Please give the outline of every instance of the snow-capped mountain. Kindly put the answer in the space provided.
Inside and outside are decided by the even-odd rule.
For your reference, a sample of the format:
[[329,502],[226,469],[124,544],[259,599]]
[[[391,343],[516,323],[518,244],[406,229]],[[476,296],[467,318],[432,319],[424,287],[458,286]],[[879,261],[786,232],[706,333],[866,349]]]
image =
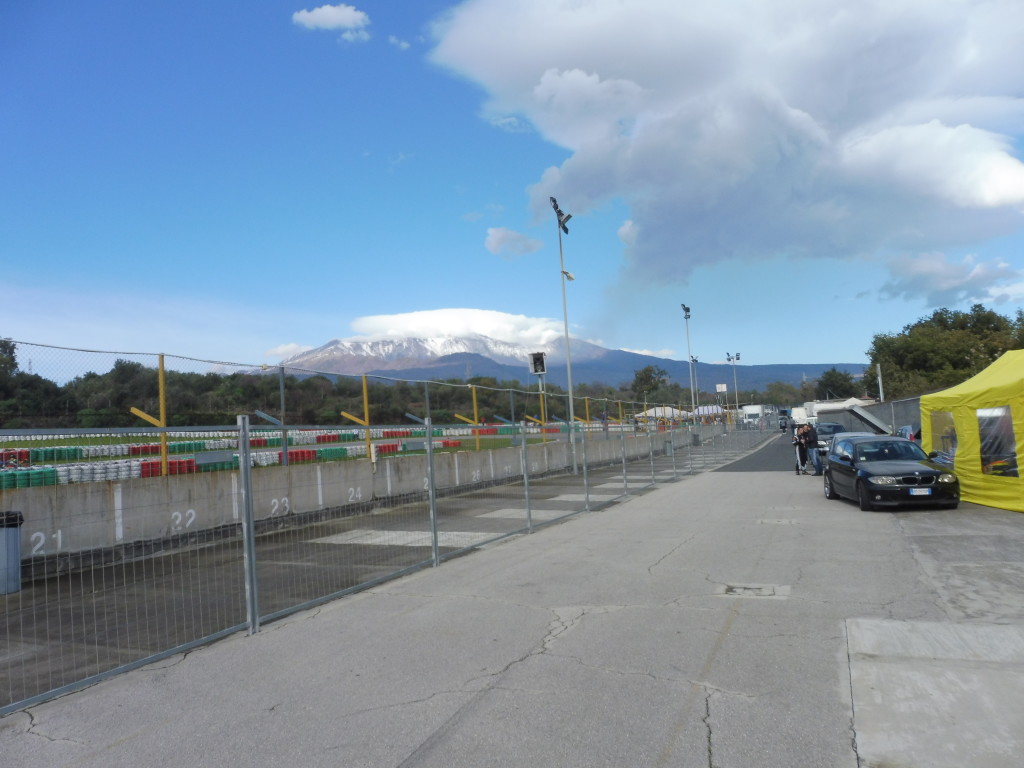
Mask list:
[[[364,341],[350,341],[335,339],[315,349],[292,356],[283,362],[285,366],[321,372],[356,374],[386,370],[400,370],[422,367],[450,355],[469,354],[482,356],[503,365],[526,367],[530,353],[545,352],[550,363],[564,363],[564,339],[558,338],[545,345],[525,346],[474,334],[456,337],[451,336]],[[603,347],[573,339],[571,349],[573,362],[598,358],[607,352]]]
[[[564,337],[558,336],[545,345],[526,346],[494,339],[478,334],[369,341],[348,341],[335,339],[319,347],[282,361],[282,365],[295,371],[354,375],[371,374],[415,380],[467,379],[477,376],[492,377],[500,381],[535,382],[528,363],[530,353],[545,352],[547,357],[547,382],[561,386],[568,384]],[[691,371],[689,363],[620,350],[612,350],[573,338],[571,343],[572,375],[574,383],[601,383],[614,386],[631,382],[637,370],[649,365],[663,369],[671,380],[688,387]],[[752,389],[763,390],[770,382],[782,382],[799,386],[803,380],[816,378],[832,367],[859,377],[866,365],[857,363],[741,365],[694,363],[692,371],[703,391],[715,391],[717,385],[724,385],[732,392],[734,377],[741,390]]]

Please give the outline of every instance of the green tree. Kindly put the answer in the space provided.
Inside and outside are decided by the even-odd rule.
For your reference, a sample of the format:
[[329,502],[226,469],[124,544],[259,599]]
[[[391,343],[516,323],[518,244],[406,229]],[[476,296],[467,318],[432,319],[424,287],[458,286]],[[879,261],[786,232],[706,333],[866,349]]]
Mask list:
[[870,364],[863,381],[869,395],[879,396],[877,369],[881,367],[885,398],[894,399],[916,396],[955,385],[980,372],[1006,351],[1019,348],[1024,337],[1024,316],[1019,310],[1014,321],[976,304],[967,312],[938,309],[930,316],[904,327],[901,333],[874,335],[869,354]]
[[815,385],[815,398],[819,400],[837,399],[841,400],[856,396],[860,389],[853,379],[852,375],[846,372],[842,372],[834,367],[826,371],[820,376]]
[[647,396],[666,384],[668,375],[666,370],[656,366],[650,365],[635,371],[635,376],[631,386],[631,390],[637,400],[646,400]]
[[767,403],[774,404],[784,408],[804,401],[800,389],[790,384],[782,382],[772,382],[767,385],[763,399]]

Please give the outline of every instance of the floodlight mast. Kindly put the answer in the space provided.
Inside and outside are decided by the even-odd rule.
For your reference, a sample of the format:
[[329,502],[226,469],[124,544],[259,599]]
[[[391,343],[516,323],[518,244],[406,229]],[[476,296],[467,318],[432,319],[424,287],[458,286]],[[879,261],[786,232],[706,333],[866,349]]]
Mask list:
[[733,355],[727,354],[727,359],[731,364],[732,362],[734,382],[734,394],[736,406],[737,419],[740,409],[738,397],[738,388],[736,374],[736,364],[740,359],[740,353],[738,352]]
[[683,310],[686,327],[687,347],[689,366],[689,381],[691,396],[691,409],[695,418],[696,410],[695,379],[693,365],[696,359],[692,357],[690,345],[690,341],[689,320],[691,316],[689,307],[684,304],[680,304]]
[[558,234],[561,284],[563,310],[568,394],[569,404],[568,402],[569,436],[573,465],[573,474],[577,473],[577,461],[575,431],[575,423],[569,330],[567,314],[566,282],[574,280],[575,276],[565,270],[562,239],[562,233],[568,234],[567,222],[572,218],[572,214],[565,214],[559,207],[557,201],[553,196],[549,199],[556,214]]

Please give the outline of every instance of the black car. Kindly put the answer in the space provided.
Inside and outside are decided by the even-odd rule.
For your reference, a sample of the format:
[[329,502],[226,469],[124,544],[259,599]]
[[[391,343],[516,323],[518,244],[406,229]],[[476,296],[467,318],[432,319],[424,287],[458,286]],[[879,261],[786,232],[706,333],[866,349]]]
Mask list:
[[830,444],[834,435],[846,431],[846,427],[841,424],[832,422],[819,422],[814,426],[818,437],[818,449],[823,459],[828,450]]
[[960,495],[958,478],[948,468],[934,461],[936,453],[926,454],[917,443],[900,437],[877,435],[859,435],[839,434],[833,441],[825,460],[824,473],[824,493],[829,500],[844,497],[857,501],[862,511],[883,507],[912,506],[942,506],[953,509],[958,506]]

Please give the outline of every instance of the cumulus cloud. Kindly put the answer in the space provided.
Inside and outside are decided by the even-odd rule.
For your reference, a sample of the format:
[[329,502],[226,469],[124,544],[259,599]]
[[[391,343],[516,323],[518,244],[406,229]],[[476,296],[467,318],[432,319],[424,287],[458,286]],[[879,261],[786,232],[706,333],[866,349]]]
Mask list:
[[285,359],[310,350],[314,348],[307,345],[302,345],[295,343],[287,343],[275,347],[266,351],[264,355],[266,358]]
[[914,298],[922,296],[933,306],[947,306],[967,302],[1000,301],[1006,290],[993,293],[993,285],[1006,285],[1021,278],[1021,273],[1002,260],[980,262],[973,256],[968,256],[958,263],[952,262],[940,254],[923,254],[916,256],[898,257],[889,264],[891,279],[884,284],[881,290],[884,295],[894,298]]
[[[498,126],[526,124],[570,154],[564,162],[543,171],[530,191],[534,213],[545,217],[552,194],[577,216],[616,198],[626,202],[632,220],[620,230],[627,274],[684,283],[698,266],[728,259],[765,260],[779,257],[854,258],[883,253],[924,254],[1003,235],[1024,227],[1024,168],[1013,140],[1024,131],[1024,68],[1020,67],[1019,39],[1024,27],[1024,4],[1016,0],[971,0],[940,4],[924,0],[789,0],[783,4],[749,0],[710,4],[689,0],[590,0],[579,2],[476,0],[458,5],[436,25],[432,61],[484,89],[483,118]],[[1007,271],[991,265],[966,270],[945,265],[945,278],[968,281],[960,294],[972,294],[1007,278]],[[901,277],[917,258],[896,262],[889,292],[909,296],[915,285]],[[957,294],[938,282],[917,292],[932,297]]]
[[492,310],[450,308],[398,314],[366,316],[358,318],[351,323],[351,328],[359,335],[348,340],[370,340],[416,338],[443,336],[463,336],[474,333],[502,341],[526,345],[536,344],[543,345],[555,341],[563,335],[564,327],[561,322],[550,318],[533,318],[522,315],[514,315]]
[[491,254],[517,256],[534,252],[542,247],[542,242],[512,230],[500,227],[488,228],[484,246]]
[[293,23],[310,29],[343,30],[342,38],[351,41],[361,41],[369,38],[369,34],[365,29],[370,23],[369,17],[366,13],[346,4],[324,5],[311,10],[303,10],[293,13],[292,18]]
[[401,39],[391,34],[388,38],[388,42],[392,45],[402,50],[406,50],[410,48],[411,44],[407,41]]

